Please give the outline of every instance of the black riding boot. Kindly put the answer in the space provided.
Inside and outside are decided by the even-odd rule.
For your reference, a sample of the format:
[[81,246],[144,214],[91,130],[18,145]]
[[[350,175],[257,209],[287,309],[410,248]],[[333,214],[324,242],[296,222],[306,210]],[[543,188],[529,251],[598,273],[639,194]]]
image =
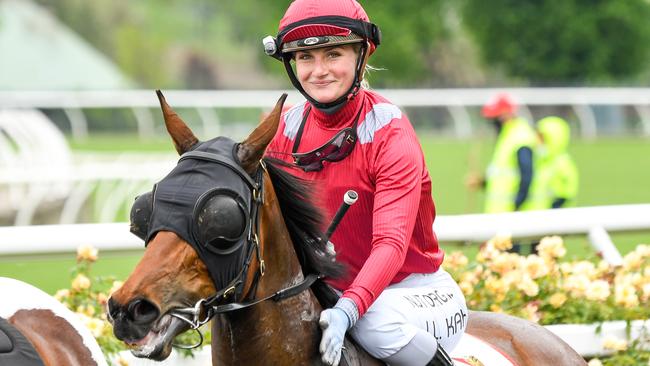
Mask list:
[[438,348],[435,354],[431,360],[427,364],[427,366],[453,366],[454,364],[451,358],[447,353],[442,347],[441,345],[438,345]]

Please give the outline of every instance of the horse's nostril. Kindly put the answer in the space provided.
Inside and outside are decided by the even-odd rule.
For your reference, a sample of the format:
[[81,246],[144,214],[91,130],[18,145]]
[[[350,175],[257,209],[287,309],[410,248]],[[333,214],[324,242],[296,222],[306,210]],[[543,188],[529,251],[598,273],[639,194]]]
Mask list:
[[119,315],[120,311],[120,307],[115,302],[111,296],[108,301],[107,305],[107,309],[109,317],[112,319],[117,319]]
[[135,323],[147,323],[151,322],[157,318],[159,313],[157,307],[150,302],[146,300],[142,299],[138,299],[131,302],[128,306],[128,310],[129,318]]

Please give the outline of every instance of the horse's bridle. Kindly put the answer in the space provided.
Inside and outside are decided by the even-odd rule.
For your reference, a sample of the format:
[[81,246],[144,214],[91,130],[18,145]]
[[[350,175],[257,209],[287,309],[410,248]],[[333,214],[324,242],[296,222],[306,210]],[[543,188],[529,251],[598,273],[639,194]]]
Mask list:
[[[203,336],[199,328],[211,320],[215,315],[244,309],[268,300],[279,301],[296,295],[311,287],[321,276],[314,274],[309,274],[301,281],[289,287],[280,290],[259,300],[254,298],[259,279],[265,274],[265,263],[262,257],[261,244],[259,240],[260,208],[264,203],[263,177],[265,172],[268,174],[264,161],[260,159],[260,165],[255,174],[255,180],[250,184],[252,201],[250,205],[249,226],[246,242],[246,258],[241,269],[235,278],[226,286],[211,296],[197,301],[193,307],[177,308],[169,312],[170,315],[189,324],[191,329],[196,331],[200,338],[199,342],[191,346],[181,345],[175,345],[177,348],[192,349],[201,345],[203,341]],[[248,301],[223,303],[229,299],[241,298],[245,285],[247,273],[252,260],[253,253],[255,251],[260,270],[255,272],[255,277],[252,281],[249,292],[252,298]],[[221,159],[217,162],[238,172],[242,170],[239,166],[234,166],[231,162]],[[211,157],[206,154],[201,154],[201,158],[210,159]]]

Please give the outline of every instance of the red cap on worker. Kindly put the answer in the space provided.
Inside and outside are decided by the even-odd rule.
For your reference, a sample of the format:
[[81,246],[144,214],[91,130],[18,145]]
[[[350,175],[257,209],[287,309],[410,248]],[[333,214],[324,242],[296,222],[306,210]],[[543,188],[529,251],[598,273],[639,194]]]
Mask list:
[[503,93],[498,95],[490,101],[484,105],[481,111],[482,116],[486,118],[495,118],[507,114],[511,115],[515,113],[517,108],[516,104],[512,101],[511,97],[507,94]]

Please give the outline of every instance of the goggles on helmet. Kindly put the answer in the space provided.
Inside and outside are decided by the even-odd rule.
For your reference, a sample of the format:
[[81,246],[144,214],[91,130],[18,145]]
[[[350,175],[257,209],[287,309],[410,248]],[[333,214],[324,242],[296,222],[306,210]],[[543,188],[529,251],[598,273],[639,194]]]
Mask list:
[[294,164],[306,172],[319,171],[323,169],[323,161],[336,162],[341,161],[351,153],[357,141],[357,130],[358,120],[362,109],[360,109],[352,126],[343,129],[338,132],[327,142],[321,146],[308,152],[302,153],[297,153],[305,123],[310,111],[306,112],[297,134],[292,151],[292,156],[294,159]]

